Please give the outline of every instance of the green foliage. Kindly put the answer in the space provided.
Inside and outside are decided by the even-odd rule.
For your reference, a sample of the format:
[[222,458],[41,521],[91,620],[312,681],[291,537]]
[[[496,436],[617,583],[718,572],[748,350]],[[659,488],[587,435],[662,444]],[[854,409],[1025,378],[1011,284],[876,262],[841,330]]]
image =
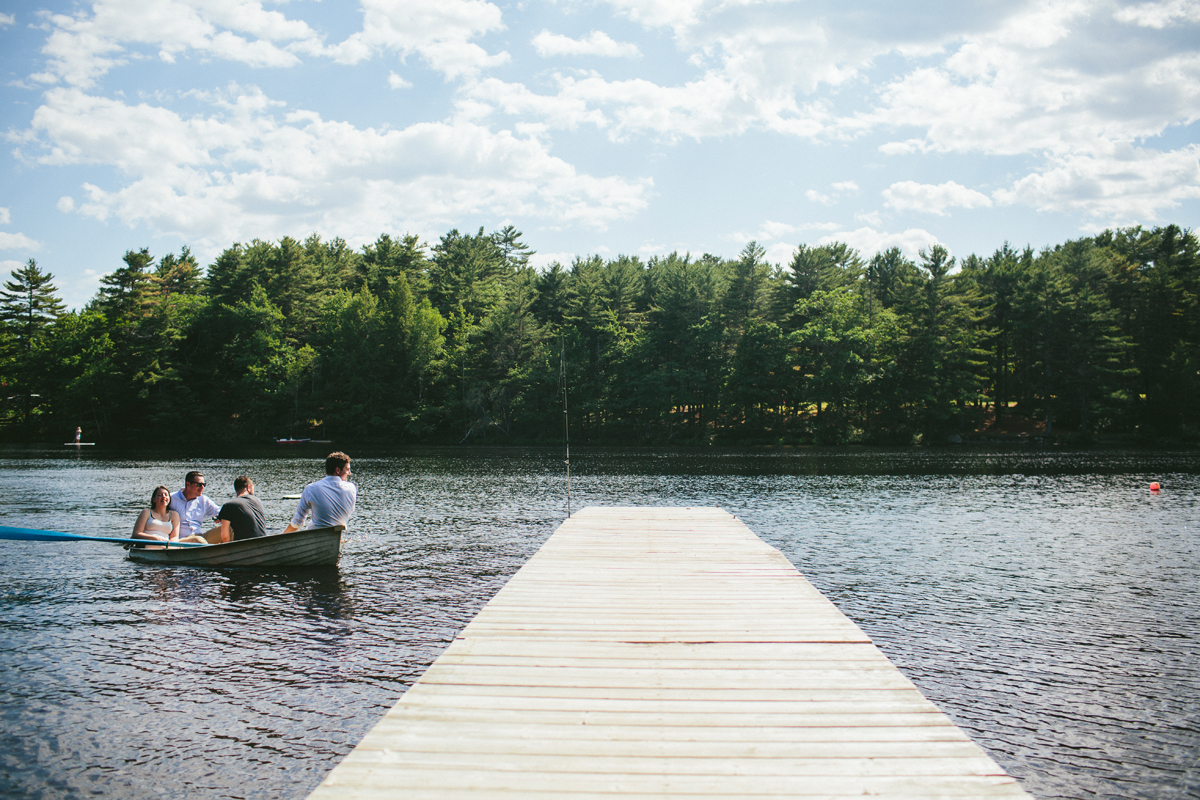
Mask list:
[[283,435],[380,441],[508,442],[557,441],[562,433],[562,372],[570,394],[572,438],[578,441],[647,443],[762,442],[942,442],[992,425],[1036,421],[1047,434],[1136,433],[1151,436],[1200,436],[1200,246],[1192,232],[1175,227],[1110,231],[1036,252],[1004,245],[990,256],[956,259],[936,245],[912,262],[894,247],[865,260],[844,242],[798,247],[785,267],[768,263],[763,248],[751,241],[734,260],[676,253],[650,259],[590,256],[535,271],[521,233],[510,226],[496,232],[448,233],[430,248],[412,235],[382,235],[356,252],[340,239],[289,239],[232,244],[203,271],[188,249],[156,259],[145,249],[128,251],[84,310],[64,314],[51,277],[30,260],[0,291],[0,435],[10,438],[67,437],[81,424],[92,439],[138,442],[184,440],[264,441]]
[[52,325],[63,315],[64,306],[57,297],[52,274],[42,272],[34,259],[29,259],[25,266],[13,270],[0,295],[0,357],[4,366],[0,376],[3,381],[4,396],[0,411],[0,420],[18,426],[25,439],[36,435],[43,404],[52,385],[47,379],[45,350]]

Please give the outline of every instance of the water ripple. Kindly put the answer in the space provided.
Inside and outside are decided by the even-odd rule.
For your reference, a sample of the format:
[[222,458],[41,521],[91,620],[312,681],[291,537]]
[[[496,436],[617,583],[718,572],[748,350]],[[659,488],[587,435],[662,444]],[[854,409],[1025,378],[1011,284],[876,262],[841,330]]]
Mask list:
[[[579,452],[573,454],[573,505],[721,505],[746,521],[854,619],[917,685],[1038,798],[1200,797],[1198,774],[1200,586],[1200,460],[1193,454],[919,451],[724,452]],[[120,550],[101,544],[7,543],[0,579],[0,796],[19,798],[122,797],[303,798],[563,520],[565,503],[560,454],[533,450],[470,452],[451,449],[355,459],[361,503],[338,569],[285,572],[174,569],[126,563]],[[153,486],[177,480],[195,464],[171,458],[35,455],[0,459],[6,489],[0,511],[7,523],[86,533],[124,534]],[[273,526],[286,524],[294,503],[280,499],[316,477],[312,459],[264,457],[202,461],[217,498],[238,473],[254,475]],[[1154,499],[1144,489],[1151,478],[1170,488]]]

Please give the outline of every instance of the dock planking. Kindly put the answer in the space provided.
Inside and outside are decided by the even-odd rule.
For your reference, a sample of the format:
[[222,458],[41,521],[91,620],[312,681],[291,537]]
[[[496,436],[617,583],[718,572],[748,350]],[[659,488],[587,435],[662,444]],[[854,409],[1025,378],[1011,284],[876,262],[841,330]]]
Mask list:
[[375,727],[310,796],[310,800],[528,797],[603,798],[889,797],[1022,798],[1031,797],[906,679],[855,625],[805,579],[787,559],[734,517],[719,508],[638,508],[585,508],[566,521],[485,607]]

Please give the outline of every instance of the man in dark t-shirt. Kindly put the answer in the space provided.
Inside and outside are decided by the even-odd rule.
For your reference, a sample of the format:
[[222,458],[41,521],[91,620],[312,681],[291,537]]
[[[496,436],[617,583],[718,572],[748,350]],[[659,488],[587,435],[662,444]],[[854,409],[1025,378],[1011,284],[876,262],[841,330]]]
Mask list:
[[248,476],[239,476],[234,483],[236,497],[222,506],[217,517],[221,527],[220,542],[226,542],[263,536],[267,535],[265,510],[262,504],[254,495],[254,484]]

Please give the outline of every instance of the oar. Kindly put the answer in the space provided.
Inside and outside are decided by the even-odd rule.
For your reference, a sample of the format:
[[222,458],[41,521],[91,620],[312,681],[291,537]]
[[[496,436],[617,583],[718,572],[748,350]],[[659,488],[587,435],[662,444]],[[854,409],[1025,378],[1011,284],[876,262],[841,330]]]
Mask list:
[[[88,536],[61,532],[0,526],[0,539],[59,542],[74,541],[94,541],[127,544],[163,545],[168,544],[161,540]],[[206,546],[200,543],[184,542],[170,542],[170,547],[191,547]]]

